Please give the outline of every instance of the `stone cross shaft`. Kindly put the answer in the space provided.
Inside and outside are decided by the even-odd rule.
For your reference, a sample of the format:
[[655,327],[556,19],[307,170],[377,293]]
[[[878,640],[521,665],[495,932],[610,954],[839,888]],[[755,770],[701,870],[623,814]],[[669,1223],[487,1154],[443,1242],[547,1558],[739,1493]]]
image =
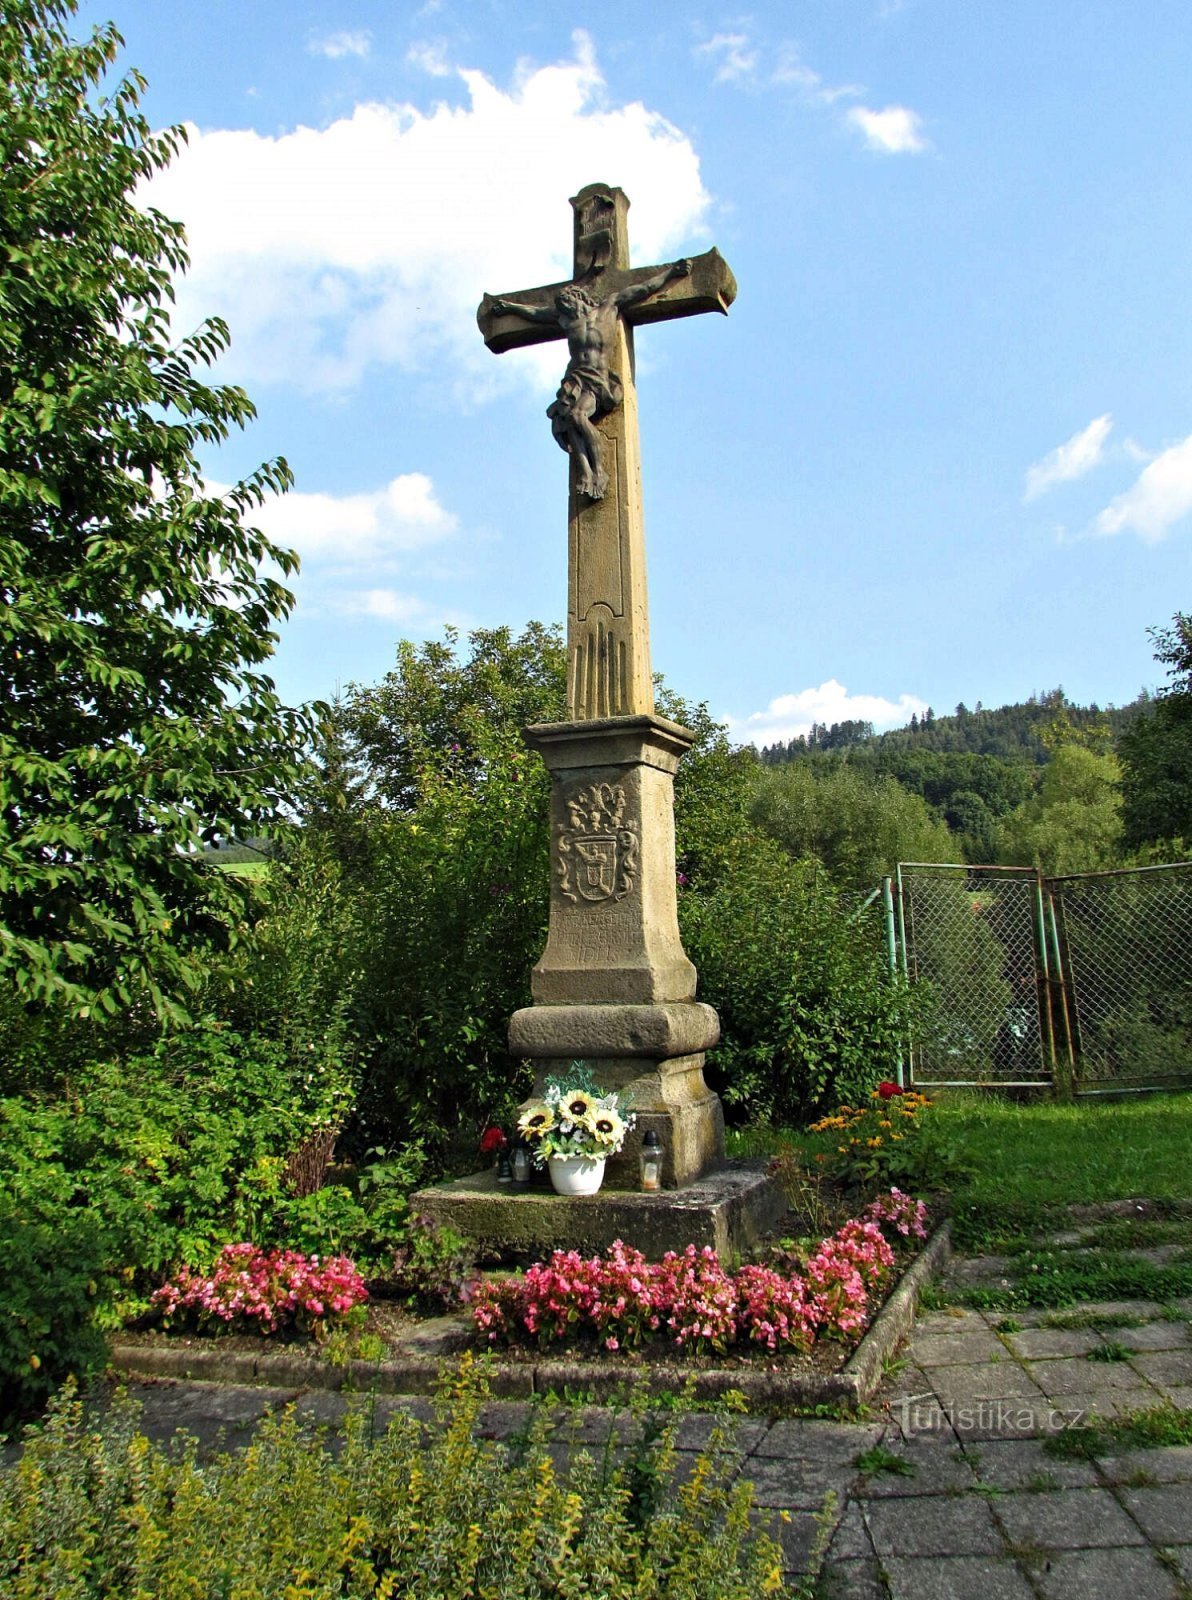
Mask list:
[[717,250],[663,267],[630,268],[627,225],[628,199],[619,188],[592,183],[574,197],[574,268],[572,280],[501,296],[485,295],[477,314],[481,332],[493,353],[565,337],[570,357],[556,398],[548,410],[555,439],[569,455],[568,716],[573,721],[654,713],[650,649],[633,340],[634,326],[712,311],[726,312],[737,292],[734,277]]

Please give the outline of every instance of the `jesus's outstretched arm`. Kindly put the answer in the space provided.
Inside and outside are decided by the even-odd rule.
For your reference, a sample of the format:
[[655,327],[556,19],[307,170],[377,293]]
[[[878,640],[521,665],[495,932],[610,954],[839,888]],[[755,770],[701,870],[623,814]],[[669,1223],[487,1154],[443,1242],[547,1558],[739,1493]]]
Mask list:
[[640,303],[654,295],[676,278],[689,276],[691,271],[691,262],[689,258],[682,258],[649,279],[620,291],[614,298],[618,311],[628,306]]
[[488,309],[498,315],[516,315],[530,322],[558,325],[559,318],[553,308],[527,305],[499,297],[485,297]]

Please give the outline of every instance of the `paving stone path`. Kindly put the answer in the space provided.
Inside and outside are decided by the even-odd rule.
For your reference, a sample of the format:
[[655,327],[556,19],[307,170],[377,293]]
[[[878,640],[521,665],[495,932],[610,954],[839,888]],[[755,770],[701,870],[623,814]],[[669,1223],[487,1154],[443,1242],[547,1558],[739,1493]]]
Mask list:
[[[1005,1331],[1005,1313],[944,1309],[920,1315],[904,1361],[879,1392],[868,1420],[852,1423],[806,1419],[744,1420],[735,1439],[740,1474],[752,1481],[760,1511],[783,1543],[791,1578],[805,1571],[831,1494],[830,1539],[816,1591],[823,1600],[1165,1600],[1192,1600],[1192,1445],[1068,1463],[1044,1452],[1047,1435],[1071,1422],[1164,1403],[1192,1404],[1192,1299],[1165,1310],[1147,1301],[1082,1307],[1083,1311],[1137,1318],[1139,1325],[1109,1330],[1048,1327],[1043,1313],[1015,1312],[1018,1331]],[[246,1439],[266,1409],[291,1402],[313,1424],[336,1424],[349,1401],[339,1394],[165,1381],[129,1385],[144,1407],[144,1430],[165,1440],[181,1427],[210,1445],[221,1438],[232,1447]],[[523,1403],[499,1401],[484,1411],[484,1432],[501,1439],[522,1427],[527,1410]],[[709,1436],[710,1416],[685,1417],[677,1443],[693,1458]],[[957,1285],[1000,1273],[1000,1262],[986,1258],[955,1262],[950,1280]],[[599,1443],[608,1427],[608,1414],[593,1410],[579,1425],[578,1439]],[[399,1408],[430,1416],[425,1400],[382,1397],[377,1402],[380,1421]],[[879,1448],[883,1470],[861,1471],[857,1457]],[[1115,1347],[1113,1360],[1088,1359],[1109,1340]]]

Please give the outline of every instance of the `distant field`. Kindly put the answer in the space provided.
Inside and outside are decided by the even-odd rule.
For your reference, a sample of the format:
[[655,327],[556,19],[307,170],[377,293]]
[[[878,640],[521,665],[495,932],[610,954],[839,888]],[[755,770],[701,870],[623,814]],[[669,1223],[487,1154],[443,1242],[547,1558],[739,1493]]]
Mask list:
[[263,861],[242,861],[227,863],[216,863],[220,870],[237,876],[254,877],[265,877],[269,870],[270,862]]

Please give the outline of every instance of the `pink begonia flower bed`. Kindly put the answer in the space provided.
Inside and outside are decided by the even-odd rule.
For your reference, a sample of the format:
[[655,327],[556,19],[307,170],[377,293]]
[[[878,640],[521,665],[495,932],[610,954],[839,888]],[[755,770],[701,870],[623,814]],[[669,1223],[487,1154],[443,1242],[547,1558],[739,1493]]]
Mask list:
[[807,1354],[820,1336],[852,1341],[864,1331],[895,1266],[892,1241],[926,1238],[926,1206],[894,1187],[818,1245],[797,1275],[758,1265],[727,1270],[710,1247],[669,1254],[652,1264],[637,1250],[617,1240],[602,1257],[583,1258],[577,1251],[558,1251],[520,1276],[481,1283],[470,1301],[474,1325],[490,1343],[546,1345],[587,1335],[609,1352],[633,1347],[653,1339],[668,1342],[687,1352],[754,1348]]
[[175,1278],[156,1291],[150,1301],[167,1328],[176,1317],[193,1316],[201,1323],[210,1322],[271,1333],[290,1323],[315,1328],[348,1311],[368,1298],[363,1278],[349,1258],[308,1256],[293,1250],[265,1250],[248,1243],[225,1246],[209,1276],[184,1267]]

